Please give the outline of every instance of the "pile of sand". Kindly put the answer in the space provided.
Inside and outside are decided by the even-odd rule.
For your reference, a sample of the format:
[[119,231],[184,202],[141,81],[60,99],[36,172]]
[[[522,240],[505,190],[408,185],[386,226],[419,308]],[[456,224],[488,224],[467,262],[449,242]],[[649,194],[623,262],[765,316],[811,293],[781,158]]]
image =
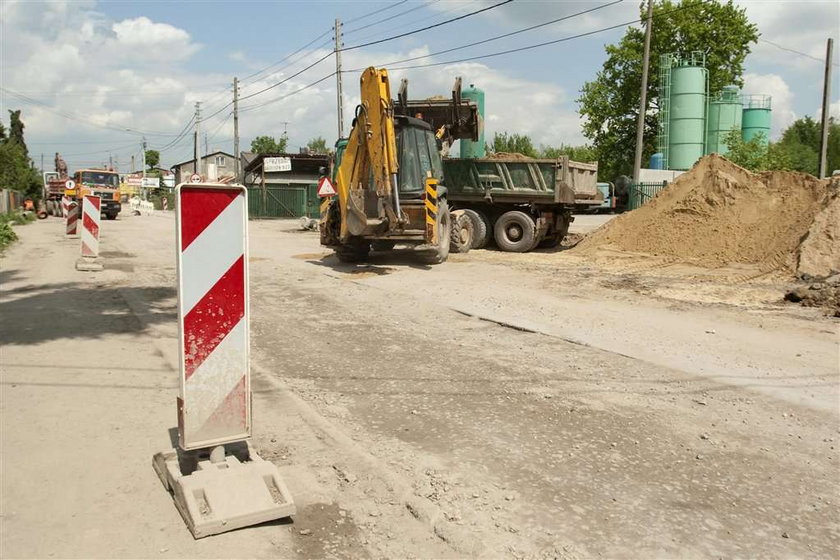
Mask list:
[[527,161],[535,159],[529,156],[520,153],[498,152],[488,153],[487,157],[490,159],[509,159]]
[[584,255],[609,246],[625,251],[673,257],[682,261],[711,268],[735,264],[755,264],[768,271],[780,269],[800,274],[826,276],[840,269],[840,225],[840,198],[836,186],[807,174],[794,172],[769,172],[754,174],[715,154],[703,158],[688,172],[682,175],[645,206],[618,217],[585,239],[571,251]]

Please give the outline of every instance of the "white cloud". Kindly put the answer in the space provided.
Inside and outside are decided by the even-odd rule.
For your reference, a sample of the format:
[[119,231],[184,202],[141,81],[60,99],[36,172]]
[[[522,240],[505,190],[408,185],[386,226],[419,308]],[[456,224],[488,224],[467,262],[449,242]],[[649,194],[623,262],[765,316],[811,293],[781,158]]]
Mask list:
[[164,23],[156,23],[145,17],[139,17],[132,19],[126,19],[112,24],[112,29],[116,37],[116,46],[122,50],[124,56],[133,54],[144,59],[165,60],[183,60],[188,58],[201,47],[192,42],[190,36],[186,31]]
[[782,131],[795,121],[797,117],[793,109],[793,94],[788,85],[782,77],[776,74],[762,74],[748,73],[744,76],[744,94],[768,94],[772,96],[771,131],[771,139],[778,138]]

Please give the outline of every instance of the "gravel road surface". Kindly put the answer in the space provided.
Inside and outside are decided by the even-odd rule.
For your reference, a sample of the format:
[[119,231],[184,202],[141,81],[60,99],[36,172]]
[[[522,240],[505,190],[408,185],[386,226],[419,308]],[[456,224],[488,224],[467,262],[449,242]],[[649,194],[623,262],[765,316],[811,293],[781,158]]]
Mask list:
[[17,228],[21,239],[0,258],[0,424],[2,443],[0,557],[84,557],[88,558],[297,557],[679,558],[708,557],[830,558],[840,549],[840,472],[837,447],[840,436],[839,321],[797,307],[666,296],[663,281],[645,279],[663,289],[650,291],[559,252],[524,256],[477,250],[430,268],[405,253],[375,255],[366,265],[343,265],[319,246],[316,233],[297,231],[295,221],[251,222],[250,246],[254,446],[279,468],[299,507],[296,517],[194,541],[151,467],[152,454],[168,447],[178,385],[175,300],[174,223],[171,213],[102,222],[103,273],[75,272],[77,242],[62,240],[60,223],[53,219]]

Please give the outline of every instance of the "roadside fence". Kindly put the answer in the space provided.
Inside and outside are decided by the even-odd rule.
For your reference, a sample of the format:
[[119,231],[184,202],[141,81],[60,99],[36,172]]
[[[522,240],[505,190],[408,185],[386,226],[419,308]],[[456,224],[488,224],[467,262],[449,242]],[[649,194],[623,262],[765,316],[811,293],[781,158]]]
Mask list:
[[661,182],[653,182],[631,183],[629,186],[628,210],[633,210],[642,206],[648,202],[667,186],[668,182],[665,181]]

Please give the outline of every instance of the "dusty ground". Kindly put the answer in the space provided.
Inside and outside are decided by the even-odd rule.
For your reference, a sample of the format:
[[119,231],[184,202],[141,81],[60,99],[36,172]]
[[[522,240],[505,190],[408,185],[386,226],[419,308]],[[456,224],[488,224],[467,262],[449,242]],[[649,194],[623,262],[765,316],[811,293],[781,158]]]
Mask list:
[[151,468],[151,454],[168,446],[177,394],[173,219],[169,215],[124,218],[103,224],[104,273],[86,274],[73,271],[77,243],[61,240],[59,222],[50,220],[19,228],[22,240],[0,258],[2,495],[0,557],[522,557],[541,558],[630,557],[834,557],[840,546],[838,322],[815,311],[780,303],[783,280],[743,270],[699,271],[664,263],[652,270],[630,255],[583,260],[560,251],[517,255],[477,250],[437,267],[422,266],[408,255],[375,255],[369,266],[340,266],[312,233],[297,232],[291,222],[251,222],[251,259],[255,446],[279,467],[299,506],[296,518],[194,541]]

